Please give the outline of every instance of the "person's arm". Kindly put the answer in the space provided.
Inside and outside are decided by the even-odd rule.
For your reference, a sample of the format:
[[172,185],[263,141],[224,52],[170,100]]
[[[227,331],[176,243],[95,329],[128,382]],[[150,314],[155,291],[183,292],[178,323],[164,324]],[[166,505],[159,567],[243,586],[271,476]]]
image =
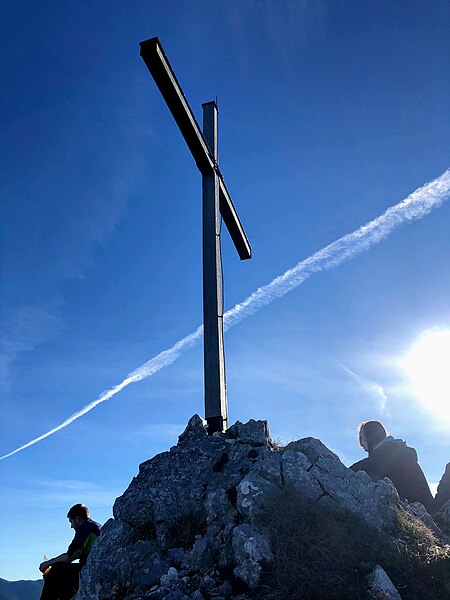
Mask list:
[[63,554],[45,561],[40,564],[39,569],[41,572],[45,572],[46,569],[54,564],[54,563],[59,562],[70,562],[70,559],[68,554],[67,553],[63,553]]

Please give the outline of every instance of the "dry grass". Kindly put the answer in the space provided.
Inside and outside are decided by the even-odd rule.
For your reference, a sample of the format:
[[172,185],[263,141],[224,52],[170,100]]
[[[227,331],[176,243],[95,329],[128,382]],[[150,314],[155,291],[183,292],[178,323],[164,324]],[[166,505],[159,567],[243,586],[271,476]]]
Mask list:
[[426,527],[424,523],[401,508],[397,513],[397,523],[394,540],[391,544],[383,566],[397,586],[404,600],[428,599],[433,600],[448,600],[450,596],[450,547],[439,544],[432,531]]
[[450,579],[450,551],[438,545],[432,533],[419,521],[404,511],[399,512],[395,531],[390,534],[371,528],[353,514],[326,510],[301,501],[292,489],[286,489],[274,497],[261,522],[268,528],[271,537],[274,561],[255,597],[262,600],[342,600],[365,600],[367,596],[365,577],[378,563],[384,568],[401,593],[403,600],[449,600],[450,590],[446,584],[446,579]]
[[178,514],[174,514],[170,517],[165,534],[165,549],[176,548],[181,548],[188,550],[194,546],[196,535],[203,535],[206,531],[206,516],[204,512],[196,507],[189,507],[182,513]]
[[[358,569],[359,564],[364,558],[372,531],[359,522],[355,524],[342,514],[336,513],[325,513],[315,506],[306,504],[300,501],[293,490],[285,490],[274,498],[262,520],[270,533],[274,558],[273,564],[265,579],[259,597],[268,600],[292,600],[337,599],[346,598],[346,600],[361,599],[361,575]],[[360,535],[354,536],[355,526],[361,529]],[[354,546],[357,539],[359,547]]]

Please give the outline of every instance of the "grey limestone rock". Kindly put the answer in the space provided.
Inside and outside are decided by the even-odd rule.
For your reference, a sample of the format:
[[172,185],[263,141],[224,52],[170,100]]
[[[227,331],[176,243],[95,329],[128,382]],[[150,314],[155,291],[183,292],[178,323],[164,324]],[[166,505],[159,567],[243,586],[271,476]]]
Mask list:
[[316,500],[320,498],[323,494],[323,490],[320,484],[310,472],[312,464],[301,451],[296,451],[290,443],[282,454],[282,469],[284,484],[293,486],[296,491],[305,499]]
[[233,590],[231,585],[229,581],[226,581],[222,584],[221,584],[217,590],[217,593],[224,598],[228,598],[232,596]]
[[207,435],[206,423],[197,413],[190,418],[186,427],[183,433],[179,436],[178,441],[181,442],[185,441],[199,437],[206,437]]
[[294,450],[303,453],[313,465],[320,457],[327,457],[336,461],[341,462],[338,456],[330,450],[318,439],[311,437],[301,439],[291,442],[285,447],[285,450]]
[[438,538],[443,538],[443,533],[434,520],[429,514],[424,506],[419,502],[416,502],[408,504],[408,508],[412,513],[416,517],[422,521]]
[[257,588],[265,568],[273,560],[269,536],[259,517],[267,505],[272,511],[273,497],[290,487],[300,500],[338,511],[351,511],[376,528],[388,527],[400,502],[394,487],[388,480],[375,483],[363,473],[355,473],[343,465],[337,456],[318,440],[310,437],[293,442],[284,448],[276,448],[271,439],[267,422],[252,420],[245,424],[238,422],[226,432],[208,436],[204,420],[194,414],[175,446],[140,465],[139,472],[113,506],[114,517],[104,526],[102,536],[95,544],[82,574],[77,600],[140,600],[144,599],[199,600],[237,600],[245,595],[244,591]]
[[172,591],[164,598],[167,600],[189,600],[189,596],[188,596],[178,589],[176,589]]
[[240,443],[255,446],[269,446],[271,443],[269,428],[267,421],[258,421],[251,419],[250,421],[244,424],[238,421],[228,429],[227,434],[232,438],[237,439]]
[[434,512],[438,512],[444,505],[450,501],[450,461],[446,466],[444,473],[438,485],[436,496],[434,502]]
[[185,552],[183,548],[172,548],[167,551],[167,555],[169,559],[173,564],[176,568],[180,568],[185,556]]
[[201,579],[199,587],[199,591],[207,595],[211,594],[216,587],[216,583],[214,578],[209,576],[205,576]]
[[168,571],[169,563],[167,559],[161,555],[158,547],[154,542],[148,541],[140,540],[128,548],[127,551],[131,568],[131,582],[136,588],[140,589],[149,587],[159,582],[162,575]]
[[283,485],[282,465],[281,464],[282,458],[281,453],[275,452],[262,452],[255,461],[254,468],[257,474],[274,485],[281,489]]
[[205,507],[207,516],[208,532],[212,535],[217,534],[223,527],[223,523],[231,523],[235,521],[237,517],[237,511],[233,506],[225,489],[220,488],[211,492],[206,496]]
[[272,555],[269,540],[267,534],[259,527],[246,523],[237,526],[234,530],[233,535],[233,548],[235,556],[235,561],[234,574],[248,585],[250,589],[255,589],[259,583],[263,567],[265,563],[270,563],[272,559]]
[[386,481],[381,481],[376,484],[366,481],[347,468],[339,461],[328,455],[317,459],[310,472],[322,488],[323,494],[331,496],[341,507],[358,515],[369,524],[379,528],[388,522],[392,522],[395,517],[395,511],[391,506],[399,504],[398,494],[393,486]]
[[445,535],[450,536],[450,501],[449,499],[436,514],[433,518],[441,530]]
[[402,600],[400,595],[385,571],[379,564],[374,569],[367,577],[367,581],[369,589],[370,598],[373,600]]
[[124,547],[118,546],[114,547],[110,536],[103,534],[99,542],[95,544],[89,557],[88,563],[81,573],[80,582],[80,590],[77,595],[77,600],[89,600],[96,598],[108,597],[113,592],[119,594],[121,590],[129,592],[139,589],[148,589],[160,582],[161,576],[167,572],[169,565],[168,561],[162,556],[154,542],[146,541],[138,541],[133,544]]
[[178,581],[178,573],[177,569],[173,567],[169,567],[169,568],[166,574],[161,576],[160,578],[160,582],[161,586],[166,587],[170,587],[175,583]]
[[237,486],[237,508],[240,514],[251,521],[262,509],[267,501],[278,489],[274,484],[264,479],[255,472],[250,471]]
[[194,570],[203,574],[205,573],[214,566],[214,560],[211,549],[210,537],[206,535],[203,537],[198,536],[190,553],[186,555],[185,561],[183,562],[183,566],[188,568],[188,570]]

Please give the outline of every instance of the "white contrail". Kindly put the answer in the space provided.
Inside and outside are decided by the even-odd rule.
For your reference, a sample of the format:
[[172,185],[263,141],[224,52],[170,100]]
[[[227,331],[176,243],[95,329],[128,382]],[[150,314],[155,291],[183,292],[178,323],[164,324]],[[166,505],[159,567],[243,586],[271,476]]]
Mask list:
[[[450,196],[450,168],[442,175],[421,187],[397,204],[389,208],[381,215],[353,232],[342,237],[313,254],[266,285],[259,288],[246,299],[224,314],[224,329],[227,330],[258,310],[301,284],[313,274],[325,270],[331,269],[383,240],[402,224],[406,222],[420,219],[448,200]],[[130,384],[150,376],[172,363],[185,351],[200,341],[204,328],[200,326],[194,332],[178,341],[175,345],[154,357],[129,374],[120,384],[101,394],[99,398],[84,407],[55,428],[8,453],[0,457],[1,461],[31,446],[62,429],[93,409],[99,404],[108,400]]]
[[66,427],[90,411],[98,405],[108,400],[130,384],[141,380],[152,375],[158,371],[174,362],[180,354],[197,343],[202,336],[203,330],[203,326],[199,326],[196,331],[180,340],[168,350],[162,352],[151,359],[132,372],[119,384],[101,394],[98,399],[86,405],[63,422],[54,428],[27,443],[8,453],[0,457],[1,461],[39,442]]
[[383,240],[399,226],[405,222],[420,219],[449,199],[450,195],[450,169],[447,169],[441,176],[419,188],[402,201],[386,210],[383,214],[349,234],[345,235],[313,254],[266,285],[258,289],[245,300],[224,315],[225,327],[227,329],[288,292],[301,284],[314,273],[333,268]]
[[368,392],[377,400],[378,406],[378,410],[383,414],[385,411],[388,399],[384,390],[382,386],[378,382],[366,379],[343,364],[338,363],[341,368],[354,380],[359,383],[364,390]]

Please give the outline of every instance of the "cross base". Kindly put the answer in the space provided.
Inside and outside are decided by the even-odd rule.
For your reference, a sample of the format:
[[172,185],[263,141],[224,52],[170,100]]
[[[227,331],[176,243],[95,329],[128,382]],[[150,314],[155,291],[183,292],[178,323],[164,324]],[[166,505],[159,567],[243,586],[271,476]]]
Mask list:
[[207,429],[208,435],[212,435],[216,432],[222,432],[226,430],[226,419],[219,415],[219,416],[210,417],[206,418],[207,424]]

